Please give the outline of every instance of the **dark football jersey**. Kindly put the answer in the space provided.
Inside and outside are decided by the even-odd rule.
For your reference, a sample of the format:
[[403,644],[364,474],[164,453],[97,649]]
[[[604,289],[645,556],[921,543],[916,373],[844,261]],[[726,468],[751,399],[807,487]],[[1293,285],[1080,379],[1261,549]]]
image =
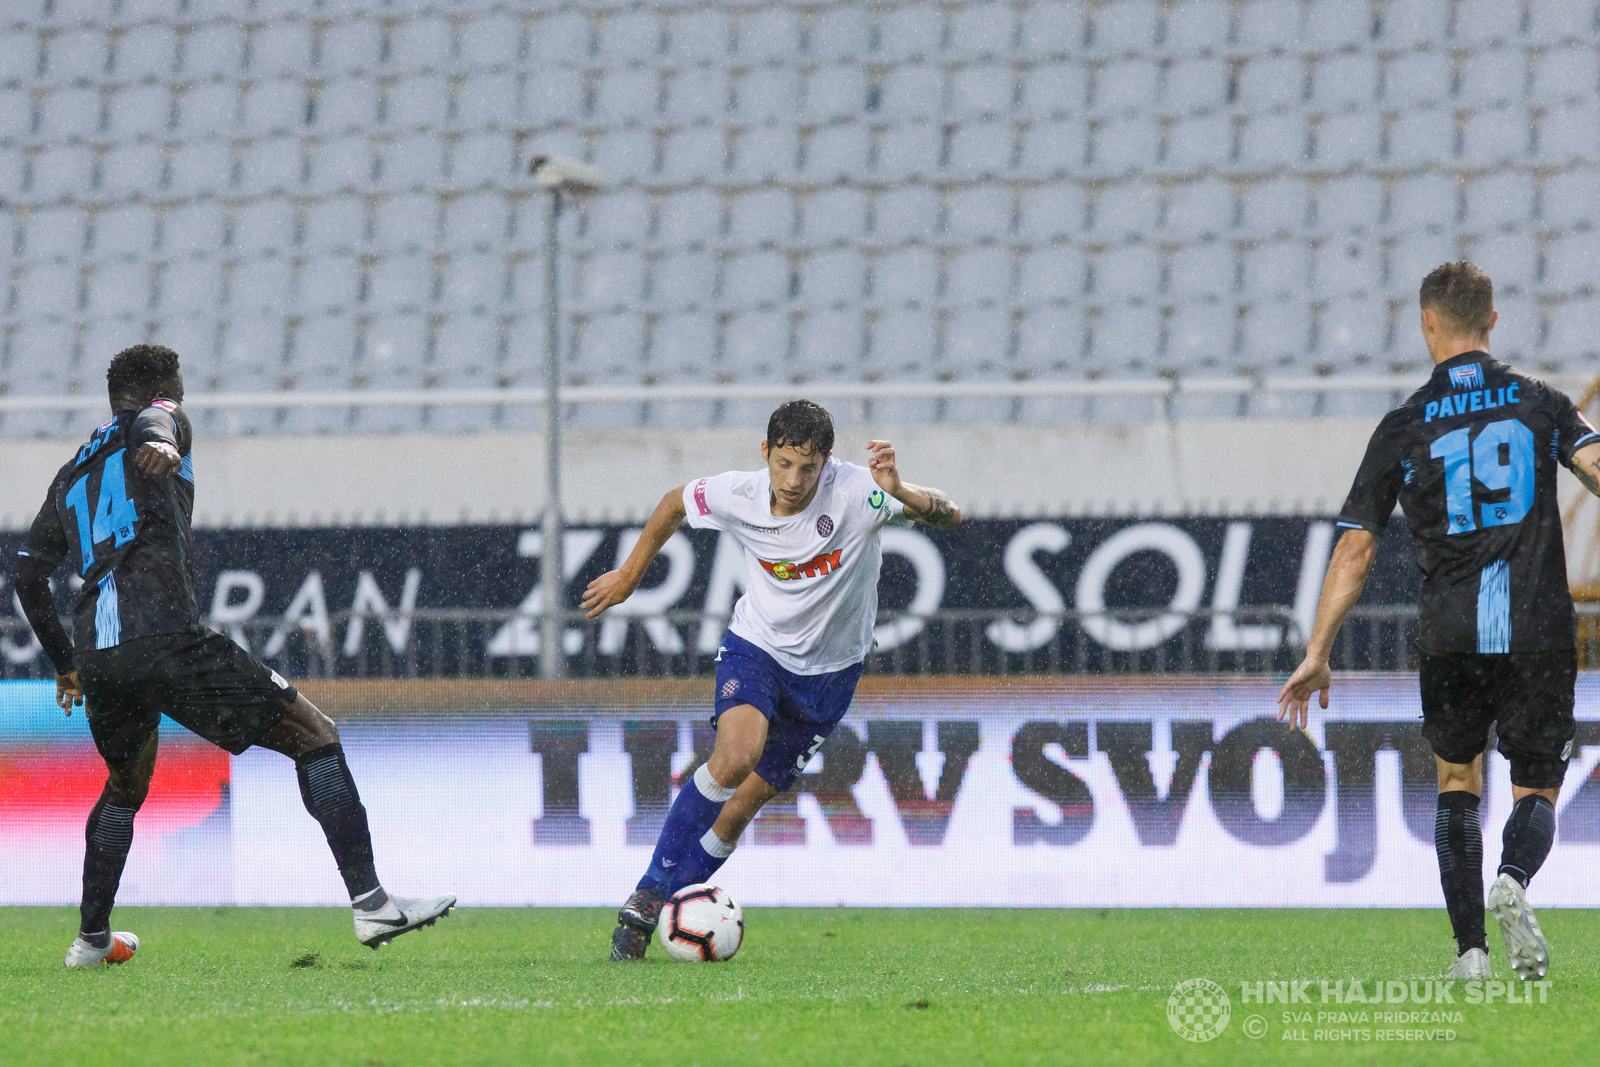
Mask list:
[[[193,586],[191,521],[194,496],[190,422],[179,406],[169,400],[158,400],[143,412],[121,411],[97,430],[53,480],[49,495],[32,526],[23,552],[53,569],[65,558],[83,582],[74,602],[73,646],[78,653],[108,648],[138,637],[200,630],[200,618]],[[180,472],[167,478],[142,474],[133,459],[140,447],[155,440],[174,444],[183,460]]]
[[1382,533],[1397,501],[1410,523],[1416,560],[1424,578],[1419,609],[1419,646],[1426,651],[1497,653],[1566,649],[1575,647],[1575,614],[1568,586],[1556,482],[1558,464],[1570,467],[1572,454],[1600,436],[1566,395],[1479,352],[1468,352],[1437,365],[1428,383],[1384,417],[1373,435],[1337,525]]

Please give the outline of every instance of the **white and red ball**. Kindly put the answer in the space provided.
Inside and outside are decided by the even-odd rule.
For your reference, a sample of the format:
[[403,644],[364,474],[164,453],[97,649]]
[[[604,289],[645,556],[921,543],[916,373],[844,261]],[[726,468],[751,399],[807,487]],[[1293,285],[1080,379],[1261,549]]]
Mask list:
[[695,884],[680,889],[663,905],[657,929],[660,943],[669,956],[684,962],[720,962],[732,958],[742,943],[744,925],[742,909],[723,889],[707,884]]

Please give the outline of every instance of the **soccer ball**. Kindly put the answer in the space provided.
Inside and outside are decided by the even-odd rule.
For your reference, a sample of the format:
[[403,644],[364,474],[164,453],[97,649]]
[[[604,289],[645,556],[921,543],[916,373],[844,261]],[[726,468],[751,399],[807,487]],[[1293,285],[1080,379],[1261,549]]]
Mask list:
[[732,958],[741,946],[744,929],[742,908],[722,889],[708,884],[697,884],[685,887],[674,894],[663,906],[658,925],[658,936],[663,949],[674,959],[687,962],[720,962]]

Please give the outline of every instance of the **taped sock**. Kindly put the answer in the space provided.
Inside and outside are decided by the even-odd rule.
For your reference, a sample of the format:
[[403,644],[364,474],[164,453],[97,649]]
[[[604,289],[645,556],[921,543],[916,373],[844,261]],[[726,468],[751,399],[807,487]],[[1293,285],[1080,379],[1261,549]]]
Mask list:
[[719,784],[710,773],[707,765],[702,764],[689,781],[685,783],[667,816],[647,871],[638,884],[638,889],[656,889],[665,893],[676,879],[679,865],[686,861],[689,848],[709,831],[727,800],[732,797],[735,789]]
[[[90,939],[102,932],[109,938],[109,918],[131,846],[134,818],[139,809],[114,802],[109,783],[91,810],[85,828],[86,848],[82,876],[81,931],[91,931]],[[98,947],[106,947],[91,940]]]
[[1450,791],[1439,794],[1435,828],[1435,843],[1443,892],[1459,955],[1471,948],[1487,949],[1485,930],[1482,860],[1482,836],[1479,818],[1479,796],[1465,791]]
[[302,799],[307,810],[321,825],[352,900],[366,896],[381,887],[376,872],[366,811],[361,802],[341,744],[333,743],[305,753],[295,761]]
[[1554,809],[1548,798],[1538,794],[1529,794],[1516,803],[1504,827],[1502,857],[1497,873],[1509,874],[1525,887],[1540,868],[1550,852],[1556,832]]

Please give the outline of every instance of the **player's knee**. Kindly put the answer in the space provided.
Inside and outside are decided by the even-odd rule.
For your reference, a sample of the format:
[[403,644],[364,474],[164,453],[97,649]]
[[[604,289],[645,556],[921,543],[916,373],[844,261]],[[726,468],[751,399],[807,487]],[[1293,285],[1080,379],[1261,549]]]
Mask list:
[[709,771],[718,784],[726,788],[738,788],[753,771],[761,757],[761,747],[737,743],[722,743],[720,739],[708,764]]
[[117,806],[136,810],[140,808],[148,795],[150,778],[135,771],[124,772],[120,773],[113,769],[108,776],[107,788],[111,802]]

